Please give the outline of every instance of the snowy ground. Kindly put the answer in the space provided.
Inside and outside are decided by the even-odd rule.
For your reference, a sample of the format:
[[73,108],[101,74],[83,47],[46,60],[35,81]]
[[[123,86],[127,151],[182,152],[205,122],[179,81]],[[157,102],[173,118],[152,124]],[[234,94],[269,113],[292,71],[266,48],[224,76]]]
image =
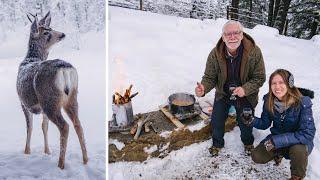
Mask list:
[[[158,109],[159,105],[165,103],[169,95],[176,92],[187,92],[193,94],[196,82],[201,80],[204,70],[207,56],[220,37],[222,26],[227,20],[223,19],[202,21],[191,19],[187,19],[113,7],[109,7],[109,82],[108,97],[115,91],[121,91],[133,83],[133,91],[140,94],[133,99],[133,107],[134,113],[146,112]],[[165,159],[150,159],[143,163],[133,162],[121,162],[108,164],[108,173],[109,179],[173,179],[177,178],[208,179],[248,179],[285,179],[290,177],[289,161],[284,160],[280,167],[275,167],[272,162],[264,165],[254,164],[251,159],[243,155],[243,148],[240,139],[240,132],[237,126],[235,130],[225,135],[226,144],[219,158],[210,158],[207,149],[211,144],[211,140],[201,143],[192,145],[171,153]],[[245,29],[255,40],[262,50],[265,62],[267,77],[277,68],[286,68],[294,74],[296,85],[314,90],[316,95],[313,108],[315,122],[318,130],[320,128],[320,107],[319,103],[320,83],[320,74],[318,70],[320,66],[319,37],[312,40],[304,40],[281,36],[274,29],[263,26],[258,26],[253,29]],[[317,132],[315,140],[315,147],[309,158],[308,170],[306,179],[320,179],[320,174],[318,170],[320,154],[320,145],[319,132]],[[260,90],[260,100],[256,110],[256,115],[260,116],[262,105],[262,97],[268,90],[267,82]],[[261,131],[254,129],[255,146],[268,134],[269,130]],[[206,100],[213,101],[214,90],[199,100]],[[111,119],[111,101],[109,105],[108,119]]]
[[65,170],[61,170],[57,166],[59,155],[59,131],[53,123],[49,123],[49,145],[52,155],[45,155],[43,152],[43,138],[41,126],[42,121],[39,116],[34,116],[33,132],[31,140],[31,154],[27,155],[23,154],[26,136],[26,122],[17,96],[15,84],[19,64],[26,55],[29,30],[29,26],[8,34],[6,41],[0,43],[0,80],[1,84],[0,103],[1,124],[0,129],[0,179],[59,179],[105,179],[105,88],[105,32],[92,32],[80,35],[78,40],[80,50],[73,50],[71,41],[68,37],[68,32],[66,39],[53,48],[49,55],[48,59],[59,58],[69,61],[77,68],[79,77],[79,94],[78,98],[79,106],[79,117],[83,128],[87,146],[89,161],[87,165],[82,165],[82,155],[78,139],[70,120],[65,116],[70,126],[69,136],[66,155]]

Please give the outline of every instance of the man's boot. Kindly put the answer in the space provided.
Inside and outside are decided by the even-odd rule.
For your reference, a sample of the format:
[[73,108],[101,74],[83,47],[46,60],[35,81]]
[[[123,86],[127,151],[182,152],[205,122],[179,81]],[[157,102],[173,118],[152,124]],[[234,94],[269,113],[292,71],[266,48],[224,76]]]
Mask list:
[[219,152],[221,149],[222,148],[218,148],[214,146],[213,146],[209,148],[209,153],[212,155],[210,156],[216,157],[214,156],[218,156]]
[[283,156],[281,155],[276,155],[274,158],[275,164],[273,165],[278,166],[279,166],[283,158]]
[[292,175],[290,179],[291,180],[302,180],[302,178],[298,176]]
[[254,147],[253,145],[244,145],[244,150],[246,154],[246,155],[250,156],[251,154],[251,152]]

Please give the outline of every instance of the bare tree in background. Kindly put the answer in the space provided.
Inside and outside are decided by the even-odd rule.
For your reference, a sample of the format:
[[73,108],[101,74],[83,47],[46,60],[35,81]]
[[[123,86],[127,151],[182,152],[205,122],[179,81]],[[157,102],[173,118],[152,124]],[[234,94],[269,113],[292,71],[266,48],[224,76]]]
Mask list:
[[285,32],[286,27],[284,26],[288,25],[287,18],[287,16],[290,4],[292,0],[281,0],[280,8],[279,12],[279,16],[277,16],[275,23],[275,27],[278,29],[280,34],[286,34],[286,30]]
[[270,0],[269,3],[268,18],[267,25],[271,27],[273,27],[275,23],[275,21],[277,17],[280,5],[281,0]]
[[233,19],[237,20],[238,18],[238,12],[239,4],[239,0],[232,0],[231,5],[232,6],[231,13],[231,19]]

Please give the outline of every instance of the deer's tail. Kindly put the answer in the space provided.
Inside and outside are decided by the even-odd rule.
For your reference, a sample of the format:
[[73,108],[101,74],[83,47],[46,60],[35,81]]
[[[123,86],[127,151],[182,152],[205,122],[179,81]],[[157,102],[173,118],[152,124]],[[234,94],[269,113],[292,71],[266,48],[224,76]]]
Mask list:
[[57,87],[62,94],[67,97],[69,96],[71,92],[76,91],[77,91],[78,85],[78,75],[76,69],[72,67],[67,67],[69,68],[59,68],[57,72],[55,82]]

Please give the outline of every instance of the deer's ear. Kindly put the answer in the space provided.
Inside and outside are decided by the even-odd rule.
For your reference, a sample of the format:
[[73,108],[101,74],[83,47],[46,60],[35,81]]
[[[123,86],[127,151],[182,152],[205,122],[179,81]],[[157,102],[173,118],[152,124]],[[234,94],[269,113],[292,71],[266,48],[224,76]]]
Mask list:
[[49,27],[51,22],[51,15],[49,10],[48,13],[39,21],[39,25],[47,27]]
[[34,33],[38,33],[39,31],[38,24],[38,20],[36,16],[31,26],[31,32]]
[[28,20],[32,23],[34,21],[32,21],[30,16],[27,14],[27,16]]

